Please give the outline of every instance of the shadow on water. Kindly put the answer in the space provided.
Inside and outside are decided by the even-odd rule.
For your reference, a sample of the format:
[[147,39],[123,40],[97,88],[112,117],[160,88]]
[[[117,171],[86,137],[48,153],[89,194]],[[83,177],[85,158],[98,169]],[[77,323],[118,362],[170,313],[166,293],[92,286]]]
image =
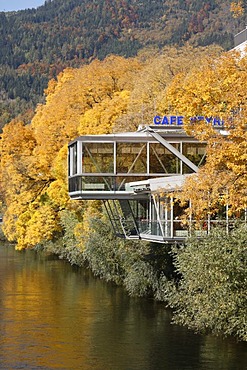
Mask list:
[[237,343],[236,340],[197,335],[184,328],[170,324],[171,312],[161,304],[151,300],[129,297],[122,288],[105,282],[92,276],[89,270],[71,266],[53,256],[41,255],[32,251],[16,252],[12,247],[0,246],[0,369],[46,369],[125,370],[160,370],[183,370],[187,369],[204,370],[243,370],[247,368],[247,343]]

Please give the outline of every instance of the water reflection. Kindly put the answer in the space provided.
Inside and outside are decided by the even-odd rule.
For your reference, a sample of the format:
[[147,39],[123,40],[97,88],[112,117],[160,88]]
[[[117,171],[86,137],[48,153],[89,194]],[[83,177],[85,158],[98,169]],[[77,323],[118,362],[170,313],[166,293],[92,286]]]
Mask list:
[[14,251],[12,247],[0,246],[0,369],[46,369],[125,370],[146,369],[163,370],[203,369],[242,370],[247,368],[247,344],[237,343],[233,340],[225,340],[209,336],[205,337],[196,335],[181,327],[170,325],[170,314],[163,306],[150,300],[130,299],[122,289],[93,278],[87,270],[72,267],[64,261],[38,255],[30,251],[22,253]]

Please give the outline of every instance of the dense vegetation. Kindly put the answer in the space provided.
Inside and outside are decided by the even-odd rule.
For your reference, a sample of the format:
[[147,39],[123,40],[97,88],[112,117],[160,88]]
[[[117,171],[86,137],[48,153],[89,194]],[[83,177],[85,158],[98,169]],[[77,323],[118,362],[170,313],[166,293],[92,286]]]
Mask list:
[[[156,53],[145,52],[134,58],[111,56],[101,61],[96,60],[79,68],[67,68],[55,79],[50,80],[46,93],[45,104],[37,106],[36,112],[29,126],[17,118],[3,128],[1,144],[1,198],[3,203],[4,219],[3,231],[8,240],[15,242],[17,249],[40,248],[54,252],[73,263],[86,264],[100,277],[123,285],[131,295],[150,295],[174,308],[176,322],[185,324],[194,329],[235,335],[243,340],[247,340],[246,323],[247,292],[246,287],[246,226],[229,235],[220,230],[200,243],[192,239],[187,244],[186,248],[172,250],[168,247],[118,240],[112,235],[100,202],[70,201],[67,191],[67,142],[79,135],[135,130],[140,122],[149,123],[154,113],[165,114],[183,112],[187,132],[208,141],[208,156],[207,163],[192,180],[187,183],[180,199],[197,198],[193,211],[198,219],[216,211],[219,204],[229,204],[229,212],[241,212],[246,208],[247,200],[246,188],[247,180],[247,133],[246,129],[247,109],[246,93],[247,81],[247,57],[239,58],[238,54],[231,52],[224,53],[220,48],[215,46],[194,48],[188,45],[180,48],[167,47]],[[202,115],[206,116],[210,113],[223,118],[231,128],[229,137],[221,136],[202,122],[195,125],[187,117]],[[190,310],[186,309],[189,301]]]
[[[225,49],[232,45],[228,21],[224,26],[223,15],[229,12],[230,2],[210,1],[152,1],[143,3],[135,1],[100,1],[54,0],[37,9],[15,13],[1,14],[2,47],[0,53],[2,79],[0,108],[2,123],[8,122],[13,115],[23,114],[4,126],[0,146],[1,154],[0,191],[4,220],[3,231],[7,239],[15,243],[17,249],[33,248],[42,249],[68,259],[70,263],[89,266],[96,275],[124,286],[131,295],[152,296],[174,308],[174,321],[188,326],[194,330],[234,335],[242,340],[247,341],[246,226],[241,225],[228,235],[220,228],[200,242],[192,238],[183,249],[134,241],[128,242],[114,238],[100,202],[70,201],[67,190],[67,143],[78,135],[108,133],[119,131],[135,130],[140,123],[149,124],[155,112],[161,115],[180,113],[185,116],[185,128],[188,133],[207,141],[207,162],[197,174],[188,181],[179,197],[182,203],[189,198],[194,200],[192,210],[199,222],[206,215],[215,213],[220,205],[229,204],[229,213],[236,214],[247,208],[247,97],[247,57],[240,58],[237,53],[225,52],[218,46],[199,46],[217,39],[217,33]],[[218,135],[210,126],[200,122],[194,125],[189,116],[220,116],[230,130],[229,136]],[[48,79],[43,104],[38,104],[34,115],[32,108],[39,100]],[[241,2],[234,9],[243,17]],[[129,57],[112,55],[105,58],[109,51]],[[215,14],[219,17],[221,23],[216,26]],[[94,24],[95,32],[90,32]],[[167,44],[177,43],[176,47]]]
[[175,310],[175,314],[174,318],[177,323],[184,324],[193,329],[198,331],[218,333],[222,332],[228,335],[235,335],[246,341],[247,339],[247,311],[246,307],[247,299],[247,283],[246,276],[247,254],[247,230],[246,226],[237,228],[232,233],[228,234],[224,230],[220,229],[214,230],[210,236],[199,241],[196,238],[188,241],[184,249],[175,251],[175,264],[182,278],[180,280],[177,287],[170,296],[169,303]]
[[103,59],[109,54],[121,55],[126,57],[135,56],[142,48],[153,48],[160,49],[168,45],[176,45],[181,46],[188,42],[194,46],[203,46],[217,43],[227,50],[233,46],[233,34],[245,27],[244,16],[234,19],[230,12],[230,0],[225,1],[215,0],[202,1],[196,0],[154,0],[147,0],[142,2],[134,0],[113,0],[109,1],[95,0],[55,0],[46,2],[42,7],[16,12],[0,13],[0,128],[12,118],[21,114],[25,122],[29,122],[36,104],[44,101],[43,91],[50,79],[57,76],[65,67],[71,66],[76,67],[89,62],[96,58]]

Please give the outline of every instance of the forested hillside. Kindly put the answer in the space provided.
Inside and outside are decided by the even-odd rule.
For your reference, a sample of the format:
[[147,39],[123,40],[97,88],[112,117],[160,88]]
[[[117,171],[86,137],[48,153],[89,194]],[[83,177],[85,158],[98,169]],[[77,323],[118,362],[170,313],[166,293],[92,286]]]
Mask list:
[[232,16],[230,10],[231,1],[211,0],[206,1],[196,0],[147,0],[143,1],[129,0],[48,0],[42,7],[16,12],[0,13],[0,127],[21,113],[25,122],[29,122],[36,104],[43,101],[43,91],[49,80],[68,66],[78,67],[95,59],[102,59],[110,54],[116,54],[128,57],[136,55],[141,49],[153,48],[160,49],[171,44],[180,46],[188,42],[195,46],[217,43],[225,49],[230,49],[233,45],[233,34],[242,29],[245,25],[243,16],[235,20]]

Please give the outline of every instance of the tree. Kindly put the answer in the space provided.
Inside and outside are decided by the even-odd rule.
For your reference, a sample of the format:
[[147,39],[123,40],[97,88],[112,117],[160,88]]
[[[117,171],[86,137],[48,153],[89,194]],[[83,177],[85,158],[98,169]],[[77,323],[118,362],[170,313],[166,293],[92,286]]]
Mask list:
[[247,5],[246,0],[240,0],[236,2],[231,2],[230,9],[233,14],[234,19],[235,18],[238,18],[242,16],[246,13],[246,9]]
[[[206,59],[200,67],[196,67],[188,73],[178,74],[167,90],[166,94],[161,106],[165,111],[178,112],[185,116],[185,131],[201,140],[206,140],[208,144],[207,149],[207,163],[195,176],[188,179],[181,194],[181,199],[197,198],[192,204],[192,212],[197,216],[203,218],[203,213],[208,212],[212,214],[216,212],[219,204],[228,205],[232,214],[245,209],[247,205],[247,194],[246,190],[247,178],[247,99],[246,95],[247,81],[247,74],[246,69],[247,57],[241,58],[237,53],[224,53],[221,57],[215,60]],[[212,116],[224,121],[224,128],[218,129],[212,126]],[[206,117],[208,121],[204,119],[190,119],[197,116]]]
[[141,124],[152,124],[153,118],[158,112],[165,113],[162,102],[166,97],[166,91],[173,80],[179,73],[187,73],[197,64],[206,57],[217,58],[222,51],[219,46],[201,47],[196,49],[189,45],[180,48],[170,47],[163,48],[162,52],[154,49],[147,49],[139,53],[138,58],[144,65],[142,69],[134,76],[133,89],[131,90],[128,109],[126,115],[124,115],[118,120],[116,129],[119,131],[125,131],[126,120],[128,123],[128,129],[135,130]]
[[181,249],[174,249],[173,252],[177,271],[181,278],[176,289],[170,296],[170,304],[174,309],[174,322],[182,324],[196,331],[207,333],[212,332],[216,334],[234,335],[242,340],[247,341],[247,285],[246,274],[247,252],[247,230],[245,225],[232,231],[229,235],[223,229],[215,229],[208,237],[200,239],[194,238],[188,240],[185,247]]
[[30,125],[25,126],[22,122],[14,121],[5,127],[2,137],[1,148],[2,183],[6,207],[4,229],[6,235],[9,240],[17,241],[17,248],[22,249],[63,238],[63,210],[71,211],[71,219],[77,218],[78,222],[75,226],[75,234],[80,230],[83,238],[84,229],[81,225],[85,208],[81,202],[74,203],[69,199],[67,187],[67,144],[79,134],[94,133],[110,133],[115,121],[127,108],[132,81],[132,75],[142,67],[138,61],[111,56],[102,62],[96,61],[87,66],[77,69],[68,69],[60,74],[57,81],[51,80],[46,91],[46,103],[37,107],[36,113]]

